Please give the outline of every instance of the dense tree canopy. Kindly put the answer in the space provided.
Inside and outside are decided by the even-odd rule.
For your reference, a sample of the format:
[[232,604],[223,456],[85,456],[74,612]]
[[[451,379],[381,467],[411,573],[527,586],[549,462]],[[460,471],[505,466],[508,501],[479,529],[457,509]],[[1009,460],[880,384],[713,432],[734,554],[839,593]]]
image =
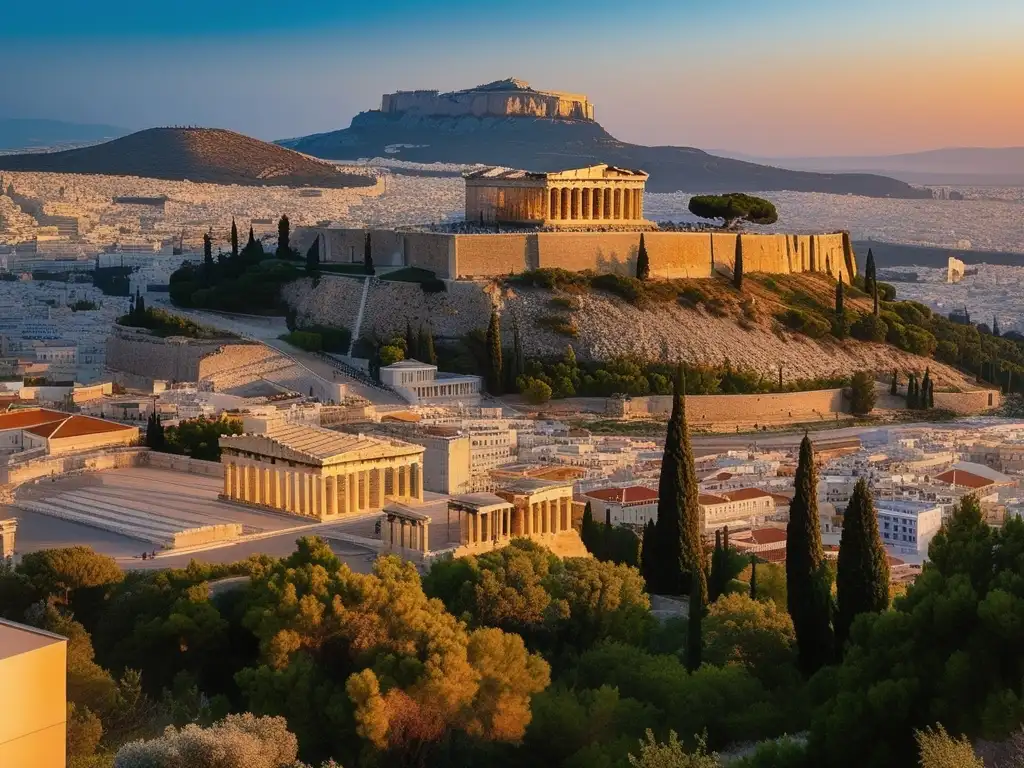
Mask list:
[[730,228],[742,221],[766,225],[775,223],[779,218],[774,204],[767,200],[742,193],[728,193],[720,195],[697,195],[691,198],[689,204],[689,211],[698,217],[713,219],[722,219],[726,228]]

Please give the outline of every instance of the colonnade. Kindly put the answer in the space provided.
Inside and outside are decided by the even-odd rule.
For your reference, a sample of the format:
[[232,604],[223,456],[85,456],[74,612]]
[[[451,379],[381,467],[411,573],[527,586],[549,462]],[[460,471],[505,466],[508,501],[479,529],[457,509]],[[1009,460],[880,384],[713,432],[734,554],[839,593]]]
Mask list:
[[579,186],[550,187],[546,194],[546,220],[563,221],[618,221],[643,220],[643,187]]
[[460,545],[475,546],[488,543],[505,544],[513,537],[522,536],[533,538],[557,534],[572,529],[572,502],[570,496],[561,498],[530,502],[522,506],[511,505],[474,510],[465,508],[456,503],[449,505],[449,513],[454,510],[459,512]]
[[289,466],[285,464],[270,464],[249,460],[224,461],[224,481],[223,496],[228,499],[272,508],[289,513],[320,519],[383,508],[385,498],[423,501],[423,476],[421,464],[415,463],[385,467],[368,467],[345,472],[345,468]]
[[[399,548],[417,551],[425,555],[429,552],[429,519],[411,519],[398,514],[388,513],[385,518],[387,537],[385,542],[389,549]],[[396,538],[396,528],[398,534]]]

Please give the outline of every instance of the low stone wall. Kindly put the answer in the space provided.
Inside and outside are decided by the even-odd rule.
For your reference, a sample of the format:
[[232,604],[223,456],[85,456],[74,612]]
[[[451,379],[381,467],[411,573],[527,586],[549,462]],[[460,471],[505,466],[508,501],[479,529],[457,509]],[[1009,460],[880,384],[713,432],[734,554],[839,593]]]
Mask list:
[[980,414],[1001,406],[1002,396],[998,390],[977,390],[968,392],[934,392],[934,407],[938,409],[945,409],[961,415],[971,415]]
[[16,486],[40,478],[137,466],[145,461],[146,448],[133,447],[98,451],[80,454],[68,454],[60,456],[49,456],[5,467],[0,469],[0,482]]
[[188,529],[173,533],[168,546],[173,549],[189,548],[236,539],[242,534],[242,525],[228,523]]
[[[834,419],[836,414],[844,412],[843,389],[831,389],[818,391],[755,395],[689,395],[686,399],[687,420],[691,428],[711,427],[717,424],[763,424],[784,423],[796,420],[808,421]],[[673,397],[669,396],[647,396],[628,399],[608,399],[609,415],[631,418],[667,418],[671,411]]]
[[142,458],[142,462],[153,468],[212,477],[223,478],[224,474],[223,464],[216,462],[194,459],[190,457],[154,451],[147,451]]
[[209,372],[244,365],[248,356],[260,354],[261,346],[242,342],[230,342],[201,340],[178,337],[165,338],[157,337],[144,330],[115,325],[106,343],[106,367],[116,371],[122,371],[147,380],[186,381],[198,381]]

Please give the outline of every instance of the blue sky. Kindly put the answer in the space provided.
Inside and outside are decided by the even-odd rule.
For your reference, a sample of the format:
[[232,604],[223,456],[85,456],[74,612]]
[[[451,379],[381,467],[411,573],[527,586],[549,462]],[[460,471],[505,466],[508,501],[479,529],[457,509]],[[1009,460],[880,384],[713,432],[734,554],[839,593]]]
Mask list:
[[114,123],[133,129],[170,124],[217,125],[272,139],[343,127],[358,111],[378,107],[381,92],[411,88],[455,89],[509,76],[524,78],[538,87],[588,93],[604,126],[623,140],[729,149],[761,155],[840,154],[908,151],[943,146],[1024,144],[1024,0],[862,0],[852,3],[829,0],[734,0],[729,3],[651,0],[523,0],[507,4],[462,0],[353,2],[175,0],[163,3],[117,0],[54,0],[45,4],[11,3],[3,9],[0,42],[6,62],[0,80],[0,115]]

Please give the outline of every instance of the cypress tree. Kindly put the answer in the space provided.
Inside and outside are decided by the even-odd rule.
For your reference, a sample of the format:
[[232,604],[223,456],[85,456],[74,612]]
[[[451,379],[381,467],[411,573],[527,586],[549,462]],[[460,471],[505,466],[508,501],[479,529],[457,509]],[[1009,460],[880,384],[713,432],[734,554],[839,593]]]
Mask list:
[[641,232],[636,265],[636,277],[640,280],[645,280],[649,279],[650,273],[650,268],[649,259],[645,243],[644,234]]
[[250,227],[246,249],[256,248],[257,244],[254,235],[254,230],[251,224]]
[[413,359],[420,360],[420,350],[418,349],[417,338],[413,333],[409,319],[407,319],[405,334],[406,354],[406,359]]
[[910,373],[908,380],[906,402],[907,409],[913,410],[917,408],[916,378],[916,374]]
[[893,369],[892,374],[890,388],[890,394],[894,396],[898,395],[898,373],[896,369]]
[[1000,337],[1001,335],[1000,329],[997,317],[993,314],[992,335],[996,337]]
[[501,340],[500,321],[496,308],[492,308],[486,339],[488,358],[487,382],[489,393],[493,396],[498,396],[502,394],[503,374],[503,366]]
[[278,244],[276,254],[278,258],[287,259],[291,257],[290,240],[290,223],[287,215],[282,215],[278,224]]
[[926,408],[930,409],[934,409],[934,380],[929,380],[928,390],[926,396]]
[[722,537],[720,529],[715,531],[715,544],[711,559],[711,569],[710,576],[708,580],[708,599],[709,603],[715,602],[721,594],[722,565]]
[[733,278],[733,284],[737,291],[742,291],[744,270],[743,257],[742,236],[738,233],[736,237]]
[[140,321],[144,321],[147,315],[147,310],[145,304],[144,298],[137,290],[137,295],[135,303],[135,314]]
[[580,537],[588,552],[593,554],[597,537],[597,533],[596,524],[594,520],[591,503],[588,501],[585,506],[581,524]]
[[655,524],[653,519],[649,519],[644,525],[641,542],[640,572],[644,579],[648,592],[652,592],[656,577],[652,570],[656,562],[656,537]]
[[750,591],[749,595],[752,600],[757,600],[757,557],[752,553],[750,557],[751,570],[751,574],[749,587]]
[[214,266],[214,260],[212,252],[212,240],[209,233],[205,233],[203,236],[204,270],[206,276],[208,280],[212,278],[212,274]]
[[844,315],[844,283],[841,274],[836,286],[835,301],[835,314],[841,319]]
[[875,263],[872,250],[869,248],[866,258],[864,275],[865,281],[865,292],[870,295],[874,295],[874,289],[873,285],[875,281]]
[[700,668],[702,655],[702,622],[705,602],[704,593],[701,588],[702,579],[695,573],[690,573],[690,579],[688,629],[688,636],[686,660],[687,668],[691,673]]
[[928,394],[931,386],[930,367],[926,367],[926,371],[922,383],[921,392],[919,396],[919,407],[922,409],[926,409],[929,407],[928,402]]
[[369,231],[365,234],[364,247],[364,272],[368,275],[375,275],[375,270],[372,255],[371,236]]
[[877,280],[872,280],[873,315],[877,318],[880,314],[880,309]]
[[698,496],[698,486],[685,412],[685,376],[683,367],[680,363],[675,381],[672,412],[668,425],[660,477],[657,528],[657,589],[664,593],[680,595],[690,591],[687,578],[696,580],[701,606],[707,603],[707,568],[702,536],[702,518]]
[[821,540],[817,499],[817,473],[814,460],[814,451],[809,437],[805,435],[800,446],[799,461],[795,479],[795,493],[790,508],[790,517],[787,527],[786,569],[788,610],[792,619],[797,640],[799,664],[806,675],[811,675],[832,658],[831,597]]
[[418,345],[417,343],[419,353],[424,357],[422,361],[432,365],[437,365],[437,358],[432,331],[429,325],[425,326],[421,324],[419,332]]
[[234,217],[232,220],[230,242],[231,240],[231,255],[233,259],[239,255],[238,237],[238,232]]
[[525,372],[525,363],[523,356],[519,327],[516,315],[512,313],[513,354],[507,367],[507,389],[510,391],[517,391],[518,387],[517,381],[519,376]]
[[306,272],[312,275],[316,275],[319,271],[320,256],[319,247],[320,236],[318,234],[307,251],[305,258],[305,262]]
[[888,606],[890,575],[888,559],[880,534],[873,502],[866,480],[862,478],[857,483],[844,515],[836,581],[837,591],[837,609],[835,618],[836,650],[841,655],[855,617],[860,613],[885,611]]

